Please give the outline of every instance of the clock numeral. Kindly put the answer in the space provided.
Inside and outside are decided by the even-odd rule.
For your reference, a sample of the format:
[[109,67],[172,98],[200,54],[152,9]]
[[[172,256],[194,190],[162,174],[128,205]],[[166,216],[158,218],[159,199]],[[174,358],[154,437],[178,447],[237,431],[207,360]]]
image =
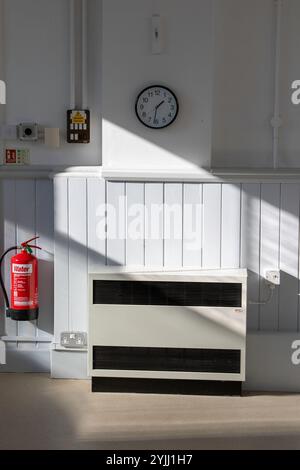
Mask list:
[[156,96],[160,96],[160,90],[155,90],[155,94]]
[[142,110],[144,109],[144,105],[142,103],[140,106],[141,111]]
[[146,112],[143,112],[142,115],[143,118],[146,118],[147,116]]
[[168,116],[170,118],[172,118],[172,113],[169,113]]
[[171,105],[170,109],[173,111],[175,108],[175,106],[173,105]]
[[165,123],[167,122],[165,117],[164,119],[163,117],[162,122]]
[[148,97],[153,97],[154,96],[153,92],[148,92]]
[[149,99],[146,97],[144,97],[143,100],[144,103],[148,103]]
[[155,119],[154,122],[155,125],[158,125],[159,124],[159,120],[157,119]]

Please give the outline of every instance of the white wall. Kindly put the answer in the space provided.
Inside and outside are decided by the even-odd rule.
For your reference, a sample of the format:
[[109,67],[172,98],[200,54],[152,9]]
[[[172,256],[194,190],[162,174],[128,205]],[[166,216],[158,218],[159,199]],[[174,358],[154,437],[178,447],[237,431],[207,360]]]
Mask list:
[[[216,0],[215,17],[215,66],[213,145],[213,166],[228,167],[272,167],[272,128],[270,122],[274,112],[275,33],[275,0]],[[300,108],[291,104],[291,83],[300,78],[299,50],[300,32],[299,28],[300,16],[300,2],[296,0],[283,0],[283,11],[281,47],[280,101],[283,126],[280,132],[279,167],[300,167],[299,159],[300,137],[299,133],[300,117]]]
[[[124,168],[182,168],[210,166],[211,147],[212,29],[212,0],[165,0],[154,3],[148,0],[103,0],[103,81],[102,85],[103,103],[103,162],[105,167]],[[169,128],[161,130],[149,130],[139,122],[135,115],[135,101],[139,92],[147,86],[161,84],[169,87],[178,95],[180,109],[178,119]],[[161,55],[151,55],[151,18],[154,13],[161,14],[165,27],[165,49]]]
[[[88,0],[89,48],[88,62],[89,82],[89,96],[88,102],[92,115],[92,143],[88,145],[74,145],[66,143],[66,112],[70,107],[70,35],[69,0],[4,0],[5,48],[5,69],[8,91],[6,113],[7,123],[14,125],[23,122],[36,122],[43,126],[50,127],[60,127],[62,131],[62,145],[60,149],[56,150],[49,149],[41,143],[29,144],[24,145],[31,150],[31,164],[48,166],[61,165],[98,165],[101,161],[101,95],[101,2],[97,0]],[[16,146],[15,142],[6,144]]]
[[[49,166],[60,165],[96,165],[101,163],[102,143],[101,139],[102,115],[104,132],[103,155],[105,167],[168,169],[210,165],[212,152],[212,165],[218,167],[272,167],[272,129],[270,123],[273,113],[275,36],[275,9],[273,0],[159,0],[88,0],[88,19],[89,105],[92,111],[92,144],[75,146],[65,143],[66,110],[69,106],[70,88],[69,0],[2,0],[4,7],[6,74],[8,89],[7,122],[14,125],[22,121],[37,121],[44,126],[60,126],[62,130],[62,148],[54,151],[40,144],[26,145],[32,151],[32,163]],[[281,110],[283,125],[281,132],[279,163],[280,167],[298,167],[300,108],[292,105],[290,98],[290,84],[300,77],[300,65],[298,59],[300,4],[298,0],[283,0],[281,91]],[[156,131],[144,128],[135,117],[134,102],[137,94],[145,86],[156,82],[168,85],[177,93],[180,103],[180,114],[177,121],[168,129]],[[166,31],[166,45],[163,55],[152,55],[150,45],[150,21],[152,13],[160,13],[164,20]],[[213,3],[214,7],[214,32],[212,28]],[[212,50],[214,40],[214,56]]]

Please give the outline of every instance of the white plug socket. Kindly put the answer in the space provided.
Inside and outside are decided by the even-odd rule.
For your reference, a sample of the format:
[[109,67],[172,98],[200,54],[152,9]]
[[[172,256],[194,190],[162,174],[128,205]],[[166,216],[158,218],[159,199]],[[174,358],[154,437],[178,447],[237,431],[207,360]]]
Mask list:
[[280,271],[278,270],[267,270],[266,273],[265,277],[268,282],[275,285],[280,285]]

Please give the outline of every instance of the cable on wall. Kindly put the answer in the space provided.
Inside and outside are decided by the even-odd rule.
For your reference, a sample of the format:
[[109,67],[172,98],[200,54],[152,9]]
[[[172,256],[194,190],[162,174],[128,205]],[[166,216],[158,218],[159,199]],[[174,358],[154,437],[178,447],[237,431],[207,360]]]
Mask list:
[[274,295],[275,287],[275,285],[268,282],[267,285],[267,286],[269,289],[268,298],[267,296],[266,300],[260,301],[249,301],[249,304],[252,305],[266,305],[270,303]]

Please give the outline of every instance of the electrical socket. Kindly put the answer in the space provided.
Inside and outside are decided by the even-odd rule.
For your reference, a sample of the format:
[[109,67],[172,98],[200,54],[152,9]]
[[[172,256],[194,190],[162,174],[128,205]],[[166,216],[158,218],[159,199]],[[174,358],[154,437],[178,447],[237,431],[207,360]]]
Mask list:
[[267,270],[266,273],[265,277],[268,282],[275,285],[280,285],[280,271],[278,270]]
[[65,332],[61,333],[61,346],[66,347],[64,348],[81,349],[85,349],[87,346],[87,333],[81,332]]

